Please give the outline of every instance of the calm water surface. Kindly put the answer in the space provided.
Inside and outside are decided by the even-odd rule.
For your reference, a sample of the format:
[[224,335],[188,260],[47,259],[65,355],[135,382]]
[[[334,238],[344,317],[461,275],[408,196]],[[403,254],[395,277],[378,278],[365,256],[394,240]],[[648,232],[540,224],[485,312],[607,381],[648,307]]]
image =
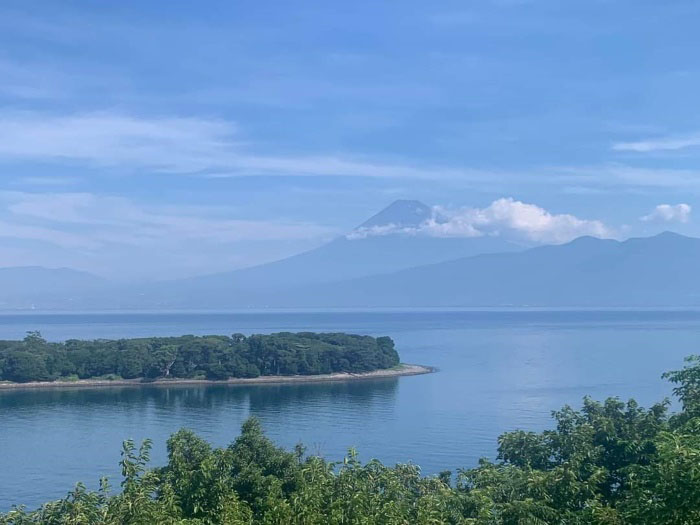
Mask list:
[[107,475],[117,487],[120,444],[126,438],[154,440],[153,464],[164,463],[166,438],[181,427],[192,428],[216,445],[226,445],[237,436],[241,422],[251,414],[260,418],[269,436],[286,448],[303,441],[311,451],[338,460],[351,445],[359,449],[362,459],[377,458],[389,464],[410,460],[422,466],[424,473],[473,466],[480,456],[494,457],[499,433],[517,428],[537,430],[551,426],[550,412],[566,403],[579,405],[583,395],[633,397],[646,405],[670,395],[670,386],[659,378],[663,371],[680,367],[683,356],[700,351],[700,311],[424,311],[128,314],[0,314],[0,339],[21,338],[27,330],[39,330],[50,340],[194,334],[266,333],[278,331],[342,331],[394,337],[403,361],[437,366],[441,371],[430,375],[346,383],[244,386],[111,388],[100,390],[49,390],[0,393],[0,512],[20,503],[33,507],[48,499],[59,498],[79,480],[94,488],[100,476]]

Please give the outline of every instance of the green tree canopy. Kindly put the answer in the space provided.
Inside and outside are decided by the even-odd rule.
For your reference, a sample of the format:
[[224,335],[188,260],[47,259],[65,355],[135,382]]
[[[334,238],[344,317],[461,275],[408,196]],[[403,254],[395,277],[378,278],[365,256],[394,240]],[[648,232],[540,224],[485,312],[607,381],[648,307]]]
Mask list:
[[207,378],[215,380],[225,380],[231,377],[256,377],[262,375],[309,375],[342,372],[358,373],[393,367],[399,364],[399,357],[392,339],[339,333],[280,333],[265,335],[202,336],[160,337],[116,340],[70,340],[63,343],[49,343],[37,332],[29,332],[23,341],[0,341],[0,380],[19,382],[54,380],[75,374],[81,379],[98,378],[104,376],[128,378]]

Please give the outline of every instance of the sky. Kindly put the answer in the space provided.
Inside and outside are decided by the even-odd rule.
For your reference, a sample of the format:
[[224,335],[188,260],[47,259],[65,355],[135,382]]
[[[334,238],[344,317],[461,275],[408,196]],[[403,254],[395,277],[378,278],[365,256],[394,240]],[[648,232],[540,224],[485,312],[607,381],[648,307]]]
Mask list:
[[301,252],[345,234],[396,199],[418,199],[449,218],[445,227],[424,229],[429,235],[519,234],[536,243],[565,242],[582,233],[621,239],[669,230],[700,237],[695,211],[700,190],[699,34],[700,5],[697,1],[553,0],[286,2],[234,1],[5,1],[0,11],[0,266],[66,266],[121,280],[182,277],[243,267]]

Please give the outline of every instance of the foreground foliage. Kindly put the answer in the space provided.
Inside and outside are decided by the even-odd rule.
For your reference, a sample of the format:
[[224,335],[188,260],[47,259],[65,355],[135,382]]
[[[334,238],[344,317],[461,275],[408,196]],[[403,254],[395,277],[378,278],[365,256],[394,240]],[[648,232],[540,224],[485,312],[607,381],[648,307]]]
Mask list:
[[301,445],[292,452],[281,450],[265,437],[256,418],[245,422],[240,436],[226,449],[215,449],[187,429],[179,431],[168,440],[169,463],[163,468],[147,469],[150,442],[144,442],[138,451],[130,441],[123,447],[121,492],[112,496],[105,480],[98,492],[89,492],[80,484],[62,501],[49,503],[33,513],[18,508],[0,518],[0,525],[49,524],[354,524],[534,524],[660,524],[687,525],[700,523],[700,359],[692,356],[684,369],[664,374],[674,385],[683,410],[669,415],[667,401],[644,410],[633,401],[610,399],[601,403],[586,398],[580,411],[567,407],[554,413],[555,429],[539,433],[516,431],[500,437],[497,462],[482,460],[476,468],[422,478],[419,467],[409,464],[386,467],[377,461],[361,464],[353,451],[337,465],[314,456],[306,457]]
[[363,336],[339,333],[280,333],[265,335],[202,336],[160,337],[113,340],[71,340],[61,343],[49,343],[37,332],[31,332],[21,341],[0,341],[0,379],[14,382],[47,381],[70,378],[83,379],[104,377],[129,379],[138,378],[203,378],[222,380],[232,377],[256,377],[262,375],[307,375],[346,372],[356,373],[388,368],[399,365],[399,358],[391,338]]

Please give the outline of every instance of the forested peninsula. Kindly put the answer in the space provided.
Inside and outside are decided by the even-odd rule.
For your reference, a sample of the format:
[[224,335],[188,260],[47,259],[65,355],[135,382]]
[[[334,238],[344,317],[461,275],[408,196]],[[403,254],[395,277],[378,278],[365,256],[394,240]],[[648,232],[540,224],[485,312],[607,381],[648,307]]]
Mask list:
[[91,384],[108,382],[139,383],[174,381],[225,381],[234,378],[246,379],[278,377],[283,378],[332,376],[336,374],[378,375],[397,375],[430,371],[421,367],[399,367],[399,356],[391,338],[364,336],[341,333],[282,333],[246,336],[242,334],[201,336],[159,337],[112,340],[68,340],[64,342],[48,342],[37,332],[31,332],[21,341],[0,341],[0,385],[87,382]]
[[513,431],[499,437],[497,461],[481,460],[477,466],[424,478],[418,466],[408,463],[389,467],[375,460],[362,464],[353,450],[337,464],[307,453],[301,444],[292,452],[277,447],[265,436],[258,420],[250,419],[243,426],[241,434],[227,448],[215,448],[189,430],[180,430],[167,441],[168,461],[164,467],[148,468],[150,440],[137,447],[131,440],[123,443],[121,491],[113,491],[103,478],[99,492],[90,492],[80,483],[65,498],[29,512],[20,506],[0,516],[0,525],[61,524],[112,525],[178,524],[277,525],[430,525],[445,524],[497,525],[556,524],[587,525],[692,525],[700,522],[700,358],[692,357],[685,368],[666,374],[680,402],[681,412],[669,413],[669,401],[663,401],[645,410],[634,402],[611,398],[601,403],[585,398],[581,411],[566,407],[554,413],[554,429],[541,432]]

